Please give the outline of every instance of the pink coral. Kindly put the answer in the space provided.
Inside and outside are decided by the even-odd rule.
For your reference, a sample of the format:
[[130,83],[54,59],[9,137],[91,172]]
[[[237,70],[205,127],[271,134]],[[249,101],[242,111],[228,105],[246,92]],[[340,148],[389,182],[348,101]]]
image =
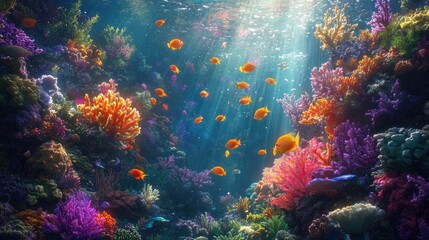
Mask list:
[[330,97],[339,95],[338,88],[340,84],[340,79],[343,75],[343,71],[342,67],[333,69],[331,64],[329,61],[321,65],[320,69],[314,67],[311,72],[311,84],[313,91],[313,98],[319,98]]
[[327,159],[330,151],[325,149],[325,145],[314,138],[308,142],[306,148],[299,148],[291,153],[285,154],[281,157],[275,160],[272,168],[264,168],[262,182],[269,184],[273,184],[283,192],[272,199],[271,204],[283,209],[293,209],[297,205],[299,198],[305,195],[306,191],[306,185],[312,180],[311,175],[314,171],[320,168],[325,164],[329,162]]

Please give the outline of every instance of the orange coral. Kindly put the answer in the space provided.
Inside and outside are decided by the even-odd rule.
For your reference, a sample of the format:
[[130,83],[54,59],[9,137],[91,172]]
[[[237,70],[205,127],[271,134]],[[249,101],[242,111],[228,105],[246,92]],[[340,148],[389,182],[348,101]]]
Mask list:
[[394,71],[395,75],[399,76],[403,76],[409,73],[413,70],[413,64],[408,60],[401,60],[396,63],[394,67]]
[[36,210],[27,209],[27,210],[17,213],[15,216],[26,224],[32,227],[34,232],[35,233],[37,238],[35,239],[41,240],[45,239],[45,235],[44,235],[42,227],[45,223],[43,219],[45,212],[40,209]]
[[303,113],[301,119],[299,123],[307,125],[315,124],[323,120],[325,120],[326,125],[325,130],[327,133],[330,140],[334,139],[333,138],[334,129],[338,123],[336,119],[336,105],[334,99],[320,98],[314,103],[310,104],[309,109]]
[[132,101],[129,99],[125,99],[109,89],[106,94],[100,94],[96,97],[93,98],[92,104],[87,93],[85,96],[84,103],[77,105],[78,110],[82,112],[82,116],[91,123],[97,123],[104,131],[113,136],[118,140],[126,144],[126,148],[130,148],[134,143],[134,138],[141,133],[139,125],[140,117],[140,113],[135,108],[131,107]]
[[359,64],[356,70],[354,70],[352,74],[354,75],[362,81],[366,81],[368,80],[378,72],[380,71],[383,60],[383,57],[377,55],[372,58],[369,57],[365,55],[361,61],[359,61]]
[[375,34],[373,34],[367,29],[363,30],[362,30],[359,35],[359,39],[362,43],[363,42],[369,43],[370,48],[369,50],[375,49],[377,46],[376,42],[376,38]]
[[345,61],[342,59],[337,60],[335,64],[336,64],[337,67],[342,67],[344,69],[353,70],[357,68],[359,62],[357,58],[351,58],[350,60],[346,61]]
[[110,215],[105,211],[102,212],[97,214],[97,221],[102,223],[103,228],[105,229],[105,233],[109,235],[114,235],[117,229],[117,221]]
[[362,86],[360,81],[359,80],[355,75],[352,75],[348,77],[340,77],[340,82],[338,87],[338,92],[342,94],[344,96],[349,95],[353,93],[356,93],[360,91]]
[[332,11],[332,16],[329,10],[326,11],[324,17],[324,25],[322,28],[322,24],[317,24],[315,33],[314,31],[315,36],[321,40],[322,44],[321,49],[326,49],[330,48],[332,49],[339,45],[342,42],[349,39],[354,39],[354,30],[357,26],[357,24],[348,24],[348,18],[345,13],[347,5],[346,5],[340,10],[337,4]]

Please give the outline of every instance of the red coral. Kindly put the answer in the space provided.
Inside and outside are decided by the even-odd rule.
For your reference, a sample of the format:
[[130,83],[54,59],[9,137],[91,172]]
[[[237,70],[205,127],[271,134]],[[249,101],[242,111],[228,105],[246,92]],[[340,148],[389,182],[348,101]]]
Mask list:
[[105,211],[102,212],[97,214],[97,221],[100,222],[104,229],[106,234],[110,235],[114,235],[117,229],[117,221],[110,215]]

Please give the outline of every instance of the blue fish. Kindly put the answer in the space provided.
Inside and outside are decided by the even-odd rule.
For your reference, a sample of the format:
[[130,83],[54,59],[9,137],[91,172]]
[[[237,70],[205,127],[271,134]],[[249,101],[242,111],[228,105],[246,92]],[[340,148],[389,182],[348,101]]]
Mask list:
[[100,203],[100,207],[104,209],[106,209],[110,207],[110,203],[106,201],[104,201]]
[[346,174],[348,175],[343,175],[332,178],[329,180],[336,181],[345,181],[350,180],[356,178],[356,175],[352,174]]
[[95,164],[96,166],[102,169],[106,169],[105,168],[102,164],[100,159],[98,159]]
[[144,226],[146,229],[150,229],[151,228],[155,225],[153,224],[160,223],[166,223],[170,222],[170,221],[160,216],[156,216],[158,217],[153,217],[148,219]]

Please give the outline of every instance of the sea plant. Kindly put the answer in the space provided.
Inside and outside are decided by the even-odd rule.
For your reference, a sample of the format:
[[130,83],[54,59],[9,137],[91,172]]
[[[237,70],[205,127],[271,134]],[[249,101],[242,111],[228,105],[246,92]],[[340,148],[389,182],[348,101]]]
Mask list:
[[230,231],[227,235],[223,235],[217,236],[214,237],[215,240],[238,240],[242,239],[240,235],[239,234],[235,235],[233,235]]
[[266,221],[262,222],[261,224],[264,228],[270,232],[270,239],[274,239],[278,231],[279,232],[281,230],[288,231],[289,227],[288,226],[284,221],[285,217],[283,216],[274,215],[274,216]]

